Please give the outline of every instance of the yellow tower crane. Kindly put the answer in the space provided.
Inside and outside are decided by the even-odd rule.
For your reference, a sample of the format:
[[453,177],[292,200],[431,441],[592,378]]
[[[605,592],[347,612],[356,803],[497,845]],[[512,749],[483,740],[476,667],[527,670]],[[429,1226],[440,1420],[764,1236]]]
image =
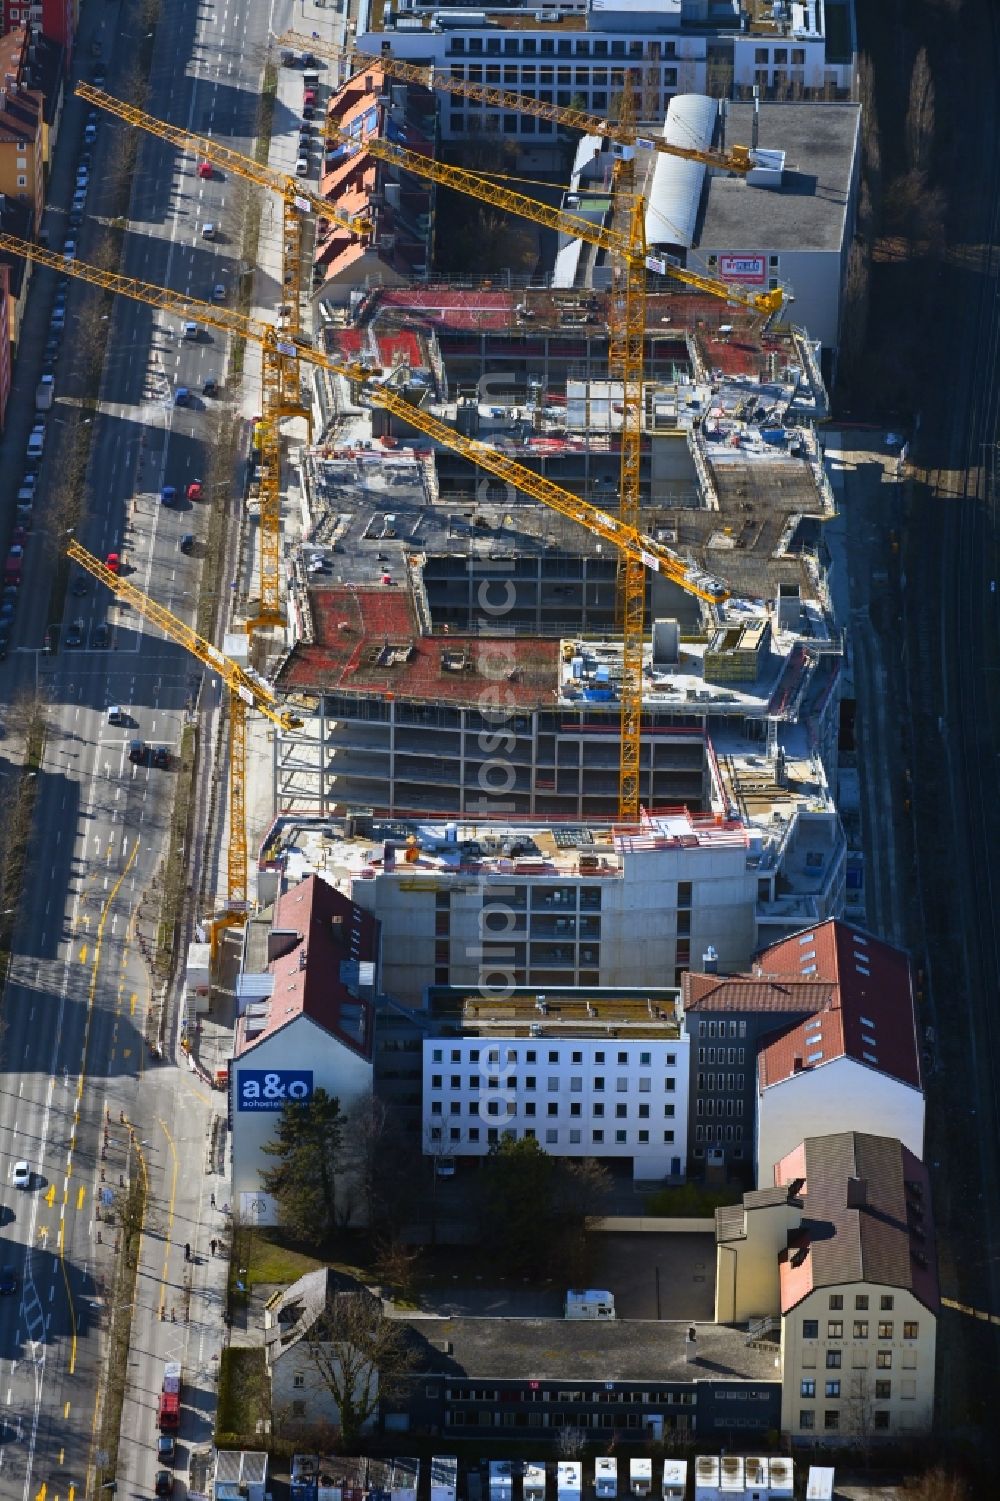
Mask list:
[[[689,564],[657,540],[595,506],[483,442],[462,435],[446,423],[413,405],[361,364],[343,364],[311,346],[303,336],[288,342],[272,327],[237,311],[186,297],[168,289],[97,268],[78,260],[66,264],[59,254],[0,231],[0,250],[18,255],[139,302],[197,320],[220,331],[249,339],[290,358],[298,357],[351,382],[368,401],[413,426],[431,440],[465,457],[469,462],[576,523],[642,567],[661,573],[687,592],[708,603],[719,604],[729,596],[722,582]],[[641,677],[635,682],[622,682],[622,699],[641,706]],[[620,817],[633,822],[638,816],[638,788],[632,802],[620,802]]]
[[[608,227],[545,204],[489,178],[435,160],[379,138],[356,139],[327,122],[327,133],[345,144],[366,150],[374,157],[516,215],[599,247],[615,257],[620,268],[612,290],[609,361],[622,381],[620,517],[623,527],[632,532],[639,531],[643,373],[647,269],[655,270],[693,288],[772,317],[784,303],[781,289],[758,294],[684,268],[671,260],[647,255],[642,196],[630,192],[622,212],[626,223]],[[620,577],[619,608],[623,640],[619,806],[636,816],[639,804],[645,590],[645,573],[637,559],[626,556]]]
[[443,69],[406,62],[385,54],[370,54],[318,40],[290,29],[278,39],[280,43],[335,60],[346,59],[355,71],[378,67],[389,76],[437,91],[442,91],[503,110],[528,115],[610,140],[627,147],[636,146],[744,174],[754,166],[752,148],[736,144],[727,150],[678,146],[659,137],[646,137],[638,134],[631,118],[613,121],[574,108],[556,105],[488,85],[456,78]]
[[[311,211],[359,235],[372,230],[370,221],[345,215],[299,182],[213,139],[200,136],[159,119],[91,85],[80,82],[75,91],[81,98],[126,122],[249,181],[278,193],[282,201],[283,294],[286,299],[283,321],[287,334],[293,338],[299,334],[302,246],[302,217]],[[284,357],[273,347],[265,344],[262,353],[262,421],[259,426],[261,483],[260,488],[260,598],[256,615],[247,623],[248,630],[283,623],[280,601],[280,419],[299,414],[311,424],[311,414],[301,403],[297,360]]]
[[108,567],[75,540],[67,547],[67,555],[115,594],[117,598],[134,609],[223,680],[229,690],[229,799],[228,890],[224,913],[212,922],[213,943],[220,929],[242,923],[249,908],[249,895],[245,793],[246,769],[246,714],[252,707],[285,733],[299,727],[303,721],[276,706],[276,695],[266,683],[231,660],[173,614]]

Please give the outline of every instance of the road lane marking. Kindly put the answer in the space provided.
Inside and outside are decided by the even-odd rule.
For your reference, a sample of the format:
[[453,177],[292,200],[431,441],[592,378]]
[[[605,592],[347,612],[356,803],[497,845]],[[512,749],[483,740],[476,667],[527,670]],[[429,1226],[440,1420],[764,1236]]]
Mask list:
[[86,1187],[82,1185],[78,1188],[77,1195],[77,1202],[76,1207],[78,1211],[83,1209],[86,1195]]

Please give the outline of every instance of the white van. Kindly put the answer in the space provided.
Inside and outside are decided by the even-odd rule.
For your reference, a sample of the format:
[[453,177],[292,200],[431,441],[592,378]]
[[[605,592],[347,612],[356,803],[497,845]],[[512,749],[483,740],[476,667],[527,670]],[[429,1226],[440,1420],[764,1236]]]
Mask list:
[[113,705],[108,708],[107,713],[107,724],[110,726],[122,726],[127,725],[130,721],[129,715],[121,706]]

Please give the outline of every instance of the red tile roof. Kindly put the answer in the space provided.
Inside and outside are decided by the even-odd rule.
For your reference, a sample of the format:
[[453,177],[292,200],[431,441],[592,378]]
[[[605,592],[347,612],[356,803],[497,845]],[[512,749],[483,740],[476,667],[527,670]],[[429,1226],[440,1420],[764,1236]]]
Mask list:
[[685,1009],[709,1012],[743,1011],[756,1012],[813,1012],[825,1010],[834,1004],[836,987],[828,980],[805,980],[798,976],[756,975],[723,976],[686,972],[682,977],[682,992]]
[[302,1015],[307,1016],[361,1058],[372,1058],[374,1002],[358,993],[357,964],[367,962],[376,965],[376,987],[380,923],[320,877],[312,876],[283,893],[275,904],[268,951],[280,951],[266,966],[274,981],[267,1003],[263,1028],[248,1036],[246,1011],[237,1023],[234,1051],[240,1057]]
[[487,693],[496,702],[498,681],[502,683],[504,704],[530,706],[555,705],[558,680],[559,641],[553,638],[505,637],[499,647],[495,639],[455,635],[421,636],[408,587],[402,585],[363,587],[337,586],[309,592],[315,637],[313,643],[298,642],[279,674],[281,688],[355,692],[367,696],[410,698],[475,704]]
[[909,962],[906,953],[835,918],[773,946],[762,954],[755,966],[756,979],[795,976],[812,983],[829,982],[831,989],[829,1006],[793,1028],[760,1051],[758,1062],[760,1088],[766,1088],[799,1072],[845,1056],[920,1090],[921,1086],[919,1048]]
[[806,1180],[798,1195],[805,1201],[801,1228],[789,1236],[788,1248],[778,1258],[782,1313],[788,1313],[814,1290],[861,1282],[906,1289],[936,1315],[940,1304],[928,1169],[897,1139],[854,1133],[809,1138],[775,1166],[776,1185]]

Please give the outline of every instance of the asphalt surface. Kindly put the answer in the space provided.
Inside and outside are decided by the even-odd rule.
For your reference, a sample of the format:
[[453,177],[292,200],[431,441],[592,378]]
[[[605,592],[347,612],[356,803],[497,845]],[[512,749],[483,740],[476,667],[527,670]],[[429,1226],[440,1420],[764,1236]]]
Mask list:
[[[207,744],[213,742],[218,689],[183,651],[141,625],[95,584],[68,596],[65,621],[47,621],[44,579],[52,560],[31,546],[8,659],[0,665],[0,697],[8,705],[21,688],[36,686],[46,705],[48,733],[38,787],[35,833],[5,1004],[0,1112],[1,1265],[16,1276],[16,1291],[0,1298],[0,1497],[81,1497],[102,1456],[95,1452],[103,1337],[118,1314],[109,1295],[113,1230],[99,1215],[101,1196],[131,1172],[147,1174],[150,1206],[141,1256],[117,1482],[123,1494],[151,1493],[155,1465],[155,1409],[165,1359],[181,1359],[186,1374],[176,1494],[183,1496],[189,1454],[210,1434],[225,1265],[210,1255],[209,1241],[223,1236],[221,1159],[205,1147],[222,1102],[178,1065],[176,1009],[165,1062],[149,1058],[142,1033],[152,985],[139,938],[144,898],[150,896],[168,843],[172,771],[129,760],[131,739],[176,750],[187,715],[200,715]],[[180,551],[181,536],[205,531],[206,519],[183,492],[205,469],[213,403],[199,394],[208,375],[224,382],[226,349],[215,333],[185,340],[179,320],[120,298],[113,311],[80,540],[101,558],[116,551],[129,578],[184,619],[193,617],[200,561]],[[267,34],[303,20],[301,5],[171,0],[157,33],[147,106],[149,112],[251,151]],[[219,283],[231,299],[238,268],[240,197],[221,173],[202,180],[194,159],[145,136],[135,177],[124,268],[129,274],[203,298]],[[85,11],[76,76],[90,76],[89,40],[100,35],[112,94],[138,41],[130,11],[107,7]],[[50,244],[60,247],[87,108],[68,97],[46,215]],[[45,489],[58,475],[61,407],[80,375],[73,314],[86,290],[73,285],[35,523],[44,525]],[[106,179],[127,127],[103,118],[94,147],[91,190],[77,243],[85,259],[108,201]],[[18,372],[0,478],[16,484],[37,374],[28,356]],[[44,271],[33,286],[26,345],[46,329],[56,277]],[[30,1189],[12,1187],[13,1164],[23,1157],[32,1169]],[[280,105],[274,124],[292,150],[294,117]],[[265,254],[279,251],[280,213],[269,236],[265,209]],[[174,404],[179,385],[193,392],[190,406]],[[164,485],[176,487],[177,504],[159,503]],[[51,656],[40,651],[47,632],[60,648]],[[125,723],[108,723],[111,705],[124,709]],[[81,645],[68,645],[78,619]],[[223,420],[238,420],[222,399]]]

